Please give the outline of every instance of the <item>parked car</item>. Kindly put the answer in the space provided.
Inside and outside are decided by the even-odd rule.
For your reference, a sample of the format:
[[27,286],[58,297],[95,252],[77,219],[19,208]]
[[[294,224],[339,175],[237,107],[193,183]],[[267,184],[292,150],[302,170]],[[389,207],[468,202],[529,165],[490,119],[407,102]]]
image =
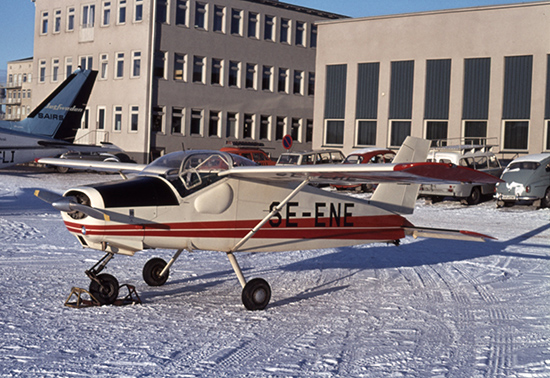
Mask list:
[[[503,170],[497,156],[491,150],[491,146],[481,145],[465,145],[461,146],[449,146],[433,149],[429,152],[427,162],[435,162],[448,163],[471,168],[499,177]],[[482,200],[483,196],[494,195],[495,186],[491,184],[480,185],[474,184],[460,183],[462,184],[425,184],[420,187],[419,195],[435,201],[441,200],[445,197],[451,197],[460,199],[463,204],[470,205],[478,204]]]
[[[374,148],[364,148],[366,149],[357,150],[348,155],[342,164],[354,164],[391,163],[396,155],[394,151],[386,149]],[[361,192],[371,191],[375,188],[375,184],[338,185],[332,185],[332,187],[341,190],[353,190]]]
[[545,153],[541,154],[534,154],[520,157],[510,162],[503,172],[501,178],[504,182],[496,184],[495,198],[497,201],[497,207],[511,205],[523,202],[532,204],[537,207],[550,207],[550,154]]
[[260,148],[264,146],[264,143],[248,142],[244,142],[235,141],[228,143],[228,146],[221,148],[220,151],[226,152],[238,155],[244,157],[257,163],[261,165],[275,165],[276,162],[270,158],[270,157],[265,151]]
[[[101,161],[112,162],[133,162],[127,155],[123,153],[119,153],[113,154],[105,152],[85,152],[71,151],[63,154],[58,157],[63,159],[78,160]],[[54,167],[58,172],[63,173],[69,172],[70,168],[66,167]]]
[[315,150],[299,152],[289,152],[281,154],[277,160],[276,165],[301,165],[324,164],[333,164],[342,163],[345,157],[340,150],[328,149],[326,150]]

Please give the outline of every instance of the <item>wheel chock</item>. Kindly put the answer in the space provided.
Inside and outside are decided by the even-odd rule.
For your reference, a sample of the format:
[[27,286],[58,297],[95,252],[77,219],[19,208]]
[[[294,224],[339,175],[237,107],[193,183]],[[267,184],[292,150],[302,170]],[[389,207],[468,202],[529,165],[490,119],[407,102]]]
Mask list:
[[[96,306],[101,306],[100,302],[87,290],[81,288],[73,287],[69,296],[65,302],[64,306],[75,308],[82,308]],[[83,298],[83,294],[87,294],[90,298],[90,299]],[[75,299],[72,303],[71,299],[74,295]]]
[[[65,302],[64,306],[75,308],[82,308],[100,306],[102,305],[89,291],[81,288],[73,287],[69,296]],[[125,287],[128,289],[128,293],[125,297],[117,299],[112,304],[116,306],[123,306],[128,305],[143,304],[135,288],[135,286],[127,284],[124,284],[119,287],[119,289]],[[88,299],[82,296],[84,295],[90,296]]]

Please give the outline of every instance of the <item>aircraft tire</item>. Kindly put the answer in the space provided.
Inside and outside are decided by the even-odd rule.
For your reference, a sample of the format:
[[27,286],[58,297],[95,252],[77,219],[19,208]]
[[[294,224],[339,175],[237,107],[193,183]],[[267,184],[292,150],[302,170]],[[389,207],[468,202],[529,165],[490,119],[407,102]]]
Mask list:
[[146,283],[150,286],[161,286],[165,284],[169,276],[169,272],[168,270],[164,276],[160,276],[160,274],[167,264],[163,259],[159,258],[151,258],[145,265],[143,269],[143,278]]
[[102,283],[103,287],[96,282],[92,280],[90,284],[89,290],[93,297],[99,301],[101,305],[106,305],[114,303],[118,296],[119,290],[119,284],[117,279],[113,276],[109,274],[101,274],[96,277]]
[[242,301],[247,310],[253,311],[262,310],[266,307],[270,300],[271,296],[271,289],[268,283],[264,280],[260,278],[256,278],[251,280],[247,283],[243,289],[242,294]]

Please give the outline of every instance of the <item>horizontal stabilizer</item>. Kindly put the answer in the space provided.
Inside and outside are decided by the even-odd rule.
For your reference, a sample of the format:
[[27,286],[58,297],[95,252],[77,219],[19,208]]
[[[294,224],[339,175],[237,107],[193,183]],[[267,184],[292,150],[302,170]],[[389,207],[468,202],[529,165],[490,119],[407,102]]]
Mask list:
[[407,226],[409,227],[404,227],[405,235],[412,236],[415,238],[422,237],[428,238],[445,239],[458,240],[469,241],[484,242],[488,240],[497,240],[490,236],[479,233],[469,231],[459,230],[454,230],[431,228],[426,228],[411,226]]

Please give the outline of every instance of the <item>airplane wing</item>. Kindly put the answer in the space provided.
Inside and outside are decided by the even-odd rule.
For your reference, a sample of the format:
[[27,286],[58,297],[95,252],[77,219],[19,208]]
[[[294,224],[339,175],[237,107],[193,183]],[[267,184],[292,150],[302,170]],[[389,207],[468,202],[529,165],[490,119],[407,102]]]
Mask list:
[[498,178],[480,171],[451,164],[423,162],[415,163],[379,164],[343,164],[288,166],[269,166],[235,167],[229,170],[220,172],[220,175],[252,180],[273,181],[300,181],[307,180],[311,183],[320,184],[384,183],[415,184],[438,182],[494,184],[502,181]]
[[117,162],[94,161],[65,159],[57,158],[40,158],[37,162],[41,164],[65,167],[84,170],[95,170],[109,172],[132,172],[139,173],[147,166],[145,164],[141,164]]

